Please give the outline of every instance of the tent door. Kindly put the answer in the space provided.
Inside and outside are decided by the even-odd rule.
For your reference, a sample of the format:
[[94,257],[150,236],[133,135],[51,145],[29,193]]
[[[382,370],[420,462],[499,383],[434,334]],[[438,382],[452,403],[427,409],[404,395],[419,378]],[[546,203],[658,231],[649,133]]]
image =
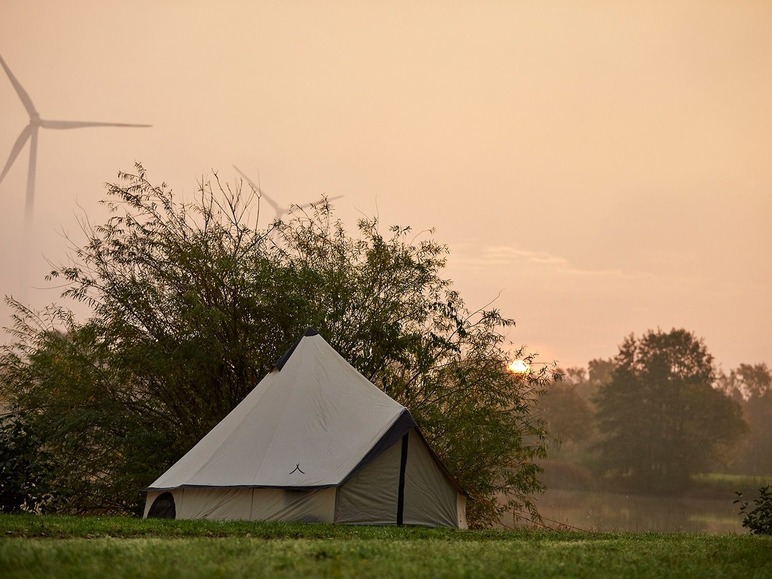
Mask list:
[[173,495],[169,492],[164,492],[155,499],[147,515],[147,518],[153,518],[176,519],[176,509]]

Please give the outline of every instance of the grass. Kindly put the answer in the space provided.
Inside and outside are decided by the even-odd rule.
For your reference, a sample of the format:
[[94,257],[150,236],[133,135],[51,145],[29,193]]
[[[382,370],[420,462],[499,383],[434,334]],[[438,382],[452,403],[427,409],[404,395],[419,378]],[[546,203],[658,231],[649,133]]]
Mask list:
[[28,577],[430,577],[772,577],[772,537],[741,535],[640,534],[512,531],[458,531],[434,529],[287,524],[271,522],[161,521],[114,517],[40,517],[29,515],[0,515],[0,577]]

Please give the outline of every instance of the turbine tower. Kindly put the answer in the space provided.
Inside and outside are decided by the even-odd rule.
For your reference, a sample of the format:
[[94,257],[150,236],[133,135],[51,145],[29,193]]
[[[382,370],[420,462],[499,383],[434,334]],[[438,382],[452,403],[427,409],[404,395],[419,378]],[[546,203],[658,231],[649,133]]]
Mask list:
[[15,143],[0,175],[0,183],[1,183],[28,140],[30,141],[30,147],[25,208],[25,232],[29,233],[33,215],[37,154],[38,131],[41,127],[47,129],[70,129],[96,127],[148,127],[152,125],[82,121],[67,121],[42,119],[28,94],[13,74],[2,57],[0,55],[0,63],[4,69],[29,115],[29,123],[22,131]]
[[[260,185],[255,183],[242,171],[238,167],[233,165],[234,169],[246,180],[255,191],[257,191],[261,198],[264,198],[271,206],[275,210],[276,214],[275,220],[277,221],[281,219],[281,217],[289,211],[291,207],[280,207],[276,201],[272,199],[261,189]],[[306,203],[306,204],[296,206],[299,208],[309,207],[315,203]],[[341,198],[344,196],[337,196],[328,198],[329,201]]]

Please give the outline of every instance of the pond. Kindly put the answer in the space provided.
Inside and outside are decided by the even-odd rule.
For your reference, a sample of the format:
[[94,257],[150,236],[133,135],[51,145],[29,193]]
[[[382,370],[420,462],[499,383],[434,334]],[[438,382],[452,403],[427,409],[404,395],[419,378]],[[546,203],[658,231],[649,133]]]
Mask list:
[[[672,532],[688,532],[718,534],[734,533],[745,534],[749,531],[742,526],[742,517],[738,515],[738,505],[733,504],[734,496],[729,496],[726,500],[632,495],[577,490],[551,489],[538,499],[538,508],[546,526],[553,528],[573,527],[589,531]],[[512,519],[501,521],[506,526],[512,526]]]

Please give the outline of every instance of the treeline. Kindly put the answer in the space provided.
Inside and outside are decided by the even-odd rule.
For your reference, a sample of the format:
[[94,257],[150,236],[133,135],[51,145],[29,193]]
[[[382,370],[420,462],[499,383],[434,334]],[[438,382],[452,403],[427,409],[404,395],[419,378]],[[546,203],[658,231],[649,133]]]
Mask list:
[[615,358],[591,360],[587,368],[573,367],[562,372],[562,379],[552,383],[539,399],[539,409],[550,433],[551,482],[568,486],[597,485],[643,492],[677,492],[689,488],[694,474],[716,472],[772,477],[772,373],[765,363],[743,364],[727,373],[718,369],[703,340],[682,328],[669,331],[649,331],[639,337],[632,335],[624,339]]

